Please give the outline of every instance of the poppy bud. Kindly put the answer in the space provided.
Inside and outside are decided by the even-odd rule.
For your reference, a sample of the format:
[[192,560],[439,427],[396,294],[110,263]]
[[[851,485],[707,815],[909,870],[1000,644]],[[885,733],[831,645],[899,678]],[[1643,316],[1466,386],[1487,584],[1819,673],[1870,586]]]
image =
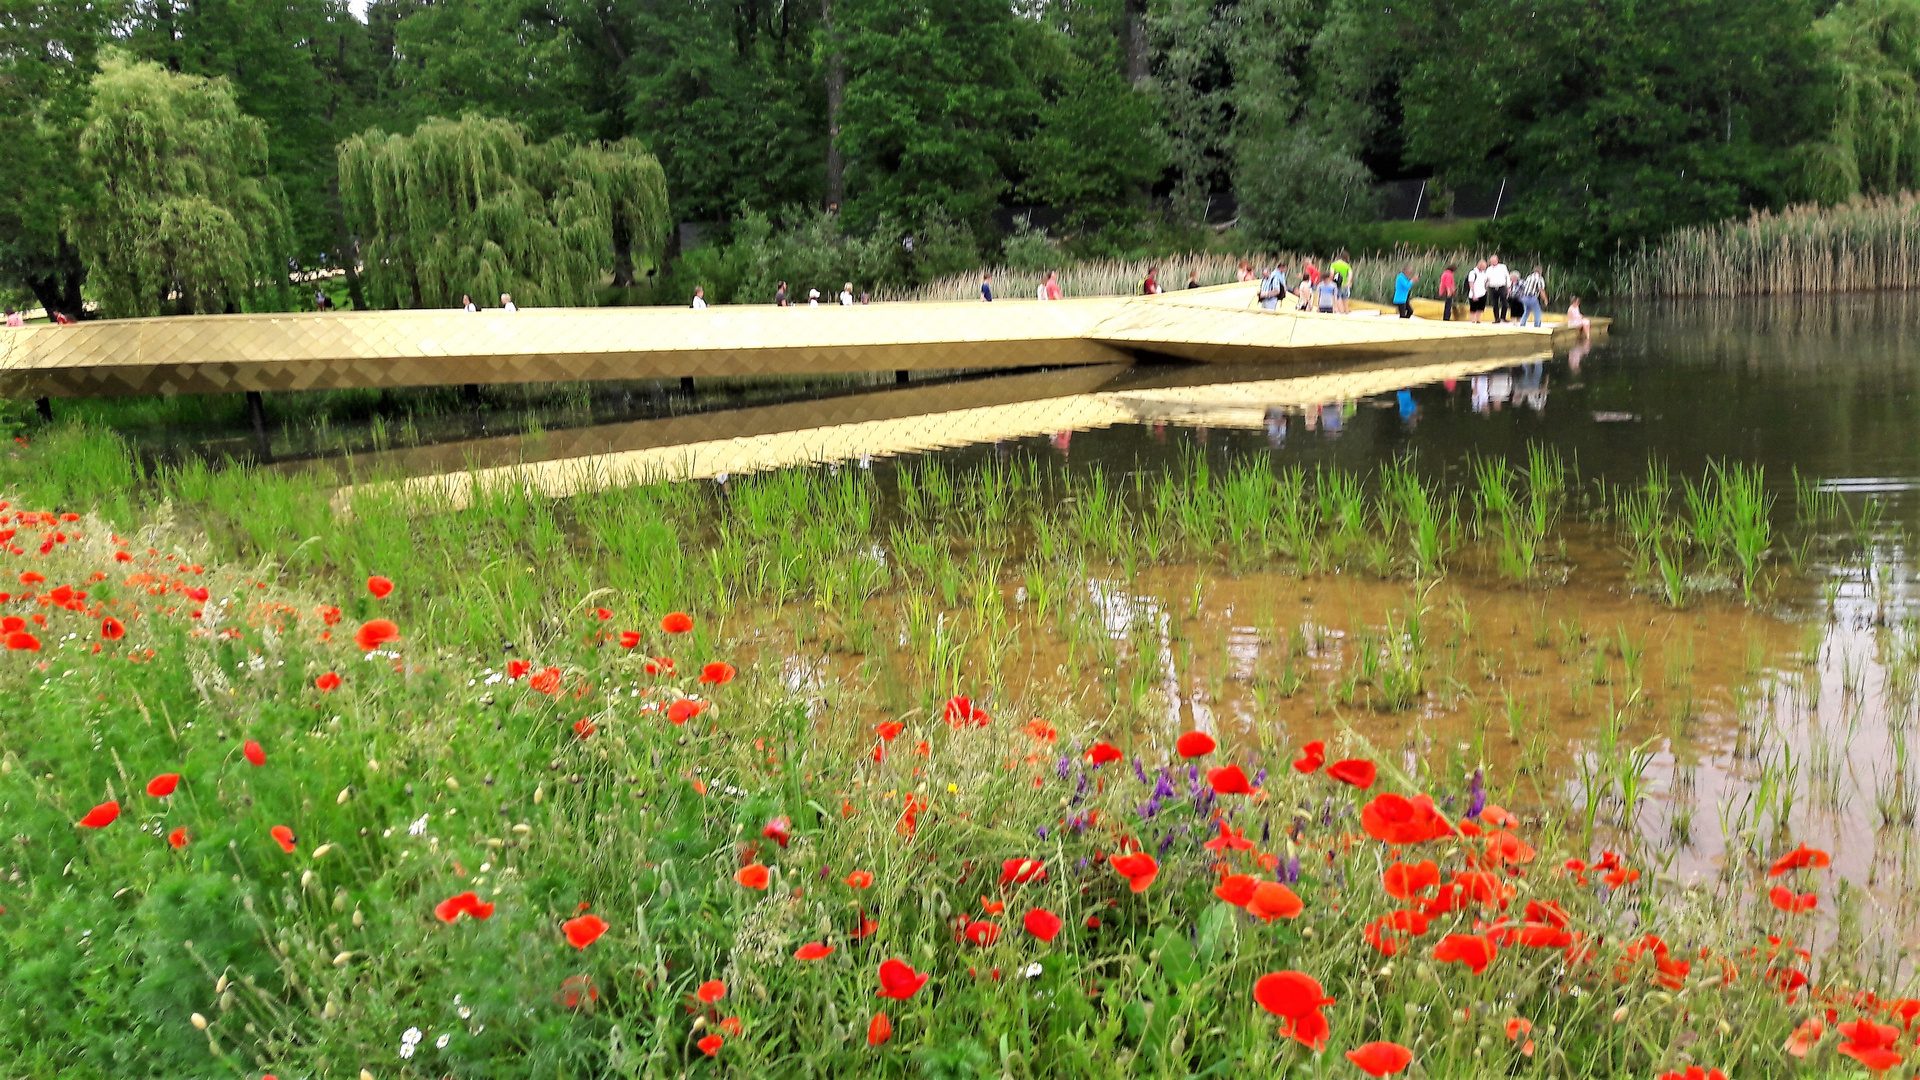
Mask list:
[[336,799],[337,805],[344,805],[351,797],[353,788],[349,786],[341,789]]
[[203,1031],[207,1029],[208,1025],[208,1020],[201,1014],[197,1012],[190,1015],[190,1021],[195,1028]]
[[328,843],[320,846],[314,850],[311,857],[316,860],[322,858],[331,852],[334,848],[334,844]]
[[[344,967],[350,962],[354,954],[350,951],[344,951],[333,957],[333,965],[336,967]],[[355,922],[358,926],[361,921],[360,914],[357,910],[355,916]]]
[[1621,1024],[1625,1022],[1629,1015],[1629,1007],[1623,1004],[1612,1013],[1612,1021],[1616,1024]]
[[315,877],[314,872],[310,869],[303,872],[300,883],[303,890],[309,888]]
[[359,1080],[376,1080],[370,1070],[362,1069],[359,1075]]

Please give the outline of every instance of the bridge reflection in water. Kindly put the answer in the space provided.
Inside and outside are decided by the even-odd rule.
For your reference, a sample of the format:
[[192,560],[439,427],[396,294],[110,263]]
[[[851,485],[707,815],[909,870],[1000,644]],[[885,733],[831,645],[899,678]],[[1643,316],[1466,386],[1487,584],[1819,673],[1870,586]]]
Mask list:
[[[521,489],[551,497],[664,480],[697,479],[914,453],[1124,424],[1174,422],[1259,429],[1271,409],[1294,410],[1347,401],[1545,359],[1545,354],[1441,360],[1421,356],[1320,368],[1293,362],[1281,369],[1200,367],[1160,368],[1110,364],[899,388],[828,398],[516,436],[487,438],[354,457],[351,472],[363,480],[340,488],[335,505],[344,510],[360,492],[403,492],[412,499],[450,509],[466,508],[478,491]],[[286,468],[326,467],[310,462]]]

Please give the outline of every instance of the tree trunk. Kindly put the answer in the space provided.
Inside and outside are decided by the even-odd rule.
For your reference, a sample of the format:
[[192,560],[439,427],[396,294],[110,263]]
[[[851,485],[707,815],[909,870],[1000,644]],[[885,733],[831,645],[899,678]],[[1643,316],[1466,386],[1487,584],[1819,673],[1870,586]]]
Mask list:
[[358,258],[344,215],[344,209],[339,192],[338,170],[328,179],[335,220],[335,257],[345,269],[351,302],[355,310],[368,310],[358,273]]
[[620,288],[630,288],[634,282],[634,267],[632,255],[632,242],[624,215],[616,213],[613,222],[613,285]]
[[840,143],[840,123],[846,82],[845,59],[833,21],[833,0],[822,0],[822,22],[828,38],[828,51],[826,81],[829,137],[826,166],[827,201],[830,208],[837,208],[844,198],[844,160]]
[[1147,0],[1124,0],[1122,31],[1124,38],[1126,79],[1137,88],[1144,88],[1150,76],[1147,25]]
[[54,266],[45,273],[33,275],[27,279],[27,284],[41,304],[50,320],[58,313],[66,315],[71,320],[78,321],[85,316],[82,289],[86,276],[86,267],[69,243],[63,232],[58,238]]

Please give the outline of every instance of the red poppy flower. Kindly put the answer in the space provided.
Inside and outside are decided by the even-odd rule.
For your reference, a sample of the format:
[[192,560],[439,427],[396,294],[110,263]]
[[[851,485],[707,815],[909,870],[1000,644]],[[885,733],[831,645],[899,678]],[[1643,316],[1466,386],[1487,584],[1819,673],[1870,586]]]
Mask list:
[[867,1032],[868,1045],[876,1047],[889,1041],[893,1033],[893,1026],[887,1014],[883,1012],[874,1015],[871,1020]]
[[1113,869],[1128,880],[1132,892],[1141,893],[1150,887],[1157,875],[1159,867],[1155,859],[1143,851],[1112,857],[1109,862]]
[[677,725],[683,725],[690,719],[700,714],[706,707],[706,703],[684,698],[672,703],[667,710],[667,717],[670,723]]
[[597,726],[590,718],[582,717],[572,725],[578,739],[585,740],[597,731]]
[[1710,1068],[1704,1069],[1700,1066],[1690,1065],[1682,1071],[1669,1071],[1660,1075],[1659,1080],[1727,1080],[1725,1073],[1717,1068]]
[[1023,927],[1028,933],[1044,942],[1051,943],[1063,927],[1063,921],[1046,909],[1034,908],[1023,917]]
[[562,980],[560,992],[555,995],[555,1000],[561,1007],[571,1010],[585,1006],[590,1009],[598,999],[598,990],[591,977],[584,975],[574,975]]
[[1298,1018],[1327,1005],[1335,1004],[1334,999],[1326,997],[1320,984],[1310,976],[1298,971],[1290,970],[1265,974],[1256,981],[1253,992],[1256,1002],[1269,1013],[1286,1018]]
[[695,991],[695,995],[701,1002],[711,1005],[725,998],[728,988],[725,982],[718,980],[708,980],[700,985]]
[[248,762],[257,767],[265,765],[266,757],[260,743],[249,739],[243,746],[243,755]]
[[621,647],[629,650],[635,648],[641,642],[642,638],[641,634],[635,631],[623,631],[620,636],[619,643]]
[[476,893],[467,891],[448,898],[435,906],[434,913],[442,922],[451,923],[456,921],[463,913],[475,919],[484,920],[490,917],[495,909],[495,904],[480,901]]
[[154,797],[163,797],[170,796],[177,788],[181,776],[176,773],[166,773],[155,776],[146,786],[145,790],[148,795]]
[[1421,795],[1410,800],[1394,793],[1384,793],[1371,799],[1362,809],[1361,820],[1363,828],[1370,836],[1389,844],[1405,845],[1423,842],[1452,834],[1452,827],[1439,814],[1428,796]]
[[6,634],[5,642],[7,649],[15,651],[29,651],[38,652],[41,647],[41,643],[37,637],[30,633],[23,631],[16,631]]
[[1831,864],[1831,856],[1826,852],[1803,845],[1783,855],[1772,864],[1769,871],[1769,877],[1779,877],[1793,870],[1808,868],[1825,868]]
[[1086,760],[1092,765],[1097,767],[1115,761],[1121,760],[1123,756],[1120,750],[1110,744],[1103,742],[1097,742],[1085,753]]
[[1346,1052],[1345,1056],[1362,1071],[1376,1077],[1389,1075],[1400,1072],[1411,1062],[1413,1054],[1406,1047],[1390,1042],[1369,1042]]
[[867,918],[863,912],[859,920],[859,924],[849,933],[849,937],[854,940],[863,939],[877,932],[878,926],[877,921]]
[[1815,893],[1796,894],[1784,886],[1775,886],[1769,892],[1768,897],[1772,905],[1783,912],[1798,914],[1813,910],[1817,905],[1817,897]]
[[609,929],[609,925],[596,915],[588,914],[568,920],[562,924],[563,932],[570,943],[577,949],[583,950],[599,938]]
[[1482,865],[1492,867],[1504,865],[1519,866],[1532,862],[1536,856],[1536,850],[1514,834],[1504,830],[1497,830],[1488,834],[1487,843],[1483,855]]
[[673,675],[676,671],[676,666],[674,660],[668,657],[653,657],[645,661],[643,669],[646,674],[653,675]]
[[1031,881],[1046,881],[1044,861],[1030,858],[1013,858],[1004,861],[1000,883],[1001,887],[1011,884],[1024,884]]
[[284,825],[275,825],[270,830],[271,836],[284,852],[291,853],[295,851],[296,847],[295,835],[291,829]]
[[722,662],[715,662],[704,665],[698,681],[704,684],[723,685],[733,680],[736,674],[735,668],[729,664]]
[[853,888],[863,890],[871,887],[874,880],[872,873],[862,870],[856,870],[849,873],[845,879],[845,883]]
[[77,824],[81,827],[91,829],[100,829],[112,823],[119,816],[120,808],[118,801],[107,801],[94,806]]
[[385,599],[393,590],[394,584],[389,578],[378,575],[368,577],[366,584],[367,590],[377,599]]
[[330,692],[339,687],[342,681],[337,673],[327,672],[315,679],[315,686],[323,692]]
[[716,1056],[724,1044],[723,1038],[717,1034],[708,1034],[699,1040],[696,1046],[708,1057]]
[[1364,759],[1345,759],[1327,767],[1327,776],[1360,789],[1370,788],[1376,780],[1377,768],[1373,763]]
[[1250,794],[1254,791],[1245,773],[1238,765],[1230,765],[1210,770],[1207,774],[1208,785],[1216,792],[1223,795],[1239,795]]
[[767,888],[769,883],[769,872],[767,867],[757,863],[742,867],[735,875],[735,880],[741,885],[750,889],[763,890]]
[[0,633],[10,633],[24,629],[27,624],[23,618],[16,616],[6,616],[0,619]]
[[210,595],[209,590],[203,587],[190,587],[182,590],[188,597],[198,603],[203,603],[207,601]]
[[1824,1026],[1820,1020],[1809,1018],[1797,1027],[1782,1048],[1793,1057],[1804,1059],[1815,1045],[1819,1043],[1824,1033]]
[[1891,1048],[1899,1038],[1899,1029],[1891,1025],[1878,1024],[1864,1018],[1837,1025],[1844,1040],[1837,1048],[1838,1052],[1855,1060],[1875,1072],[1883,1071],[1900,1063],[1902,1057]]
[[188,842],[188,830],[183,827],[178,827],[170,832],[168,836],[168,844],[175,849],[183,848]]
[[693,621],[690,616],[679,612],[673,612],[663,618],[660,625],[663,631],[670,634],[678,634],[690,631],[693,627]]
[[1303,902],[1288,886],[1275,882],[1259,882],[1251,898],[1245,906],[1245,911],[1267,923],[1277,918],[1297,918],[1305,908]]
[[116,618],[109,616],[101,619],[100,634],[104,640],[115,641],[123,639],[126,631],[123,623]]
[[1189,759],[1204,756],[1213,752],[1218,745],[1213,737],[1202,731],[1188,731],[1178,737],[1175,744],[1176,753],[1182,758]]
[[516,659],[508,661],[506,665],[506,674],[509,681],[517,680],[525,676],[531,671],[532,665],[530,661]]
[[943,709],[943,717],[951,727],[984,726],[989,723],[990,717],[987,711],[974,705],[967,696],[954,696],[946,702]]
[[1292,768],[1303,774],[1310,774],[1319,770],[1325,763],[1325,741],[1315,740],[1305,744],[1302,748],[1300,756],[1293,761]]
[[899,1000],[911,999],[929,979],[930,975],[916,972],[911,966],[900,960],[890,958],[879,964],[878,975],[880,986],[877,995]]
[[966,927],[964,933],[967,940],[980,947],[986,947],[997,941],[1001,930],[998,925],[990,922],[982,921],[972,921]]
[[1436,945],[1433,954],[1435,960],[1444,963],[1463,963],[1475,975],[1482,974],[1497,955],[1497,948],[1487,936],[1476,934],[1449,934]]
[[401,639],[397,625],[390,620],[384,619],[374,619],[363,624],[355,634],[355,643],[363,651],[372,651],[389,642]]
[[1050,722],[1042,718],[1034,718],[1025,725],[1023,729],[1026,734],[1037,741],[1049,745],[1057,741],[1058,735],[1056,727]]
[[1382,876],[1385,890],[1389,896],[1401,901],[1412,901],[1425,889],[1438,886],[1440,882],[1440,873],[1436,864],[1430,859],[1420,863],[1411,865],[1398,861],[1387,867]]
[[825,958],[833,952],[834,948],[822,942],[812,942],[804,945],[794,954],[795,959],[803,961],[815,961]]
[[770,820],[763,828],[761,835],[766,838],[774,840],[780,847],[784,848],[788,846],[790,840],[791,826],[791,819],[785,815],[780,815]]
[[1219,835],[1203,843],[1203,849],[1218,853],[1233,850],[1251,850],[1256,846],[1253,841],[1247,839],[1243,832],[1235,831],[1224,818],[1218,820]]
[[34,571],[25,571],[19,575],[19,580],[21,584],[32,586],[44,583],[46,579],[42,574]]
[[1245,907],[1252,898],[1256,889],[1260,883],[1258,879],[1246,874],[1230,874],[1212,891],[1222,900],[1236,907]]
[[1316,1009],[1296,1018],[1283,1018],[1278,1028],[1278,1035],[1296,1040],[1317,1053],[1325,1051],[1329,1042],[1330,1024],[1322,1011]]

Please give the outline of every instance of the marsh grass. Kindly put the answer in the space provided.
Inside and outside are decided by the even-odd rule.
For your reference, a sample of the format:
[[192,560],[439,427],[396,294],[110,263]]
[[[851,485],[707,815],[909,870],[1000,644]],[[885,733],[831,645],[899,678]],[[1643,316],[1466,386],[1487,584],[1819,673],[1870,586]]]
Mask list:
[[1776,211],[1755,211],[1745,219],[1680,230],[1619,260],[1614,277],[1616,289],[1623,294],[1646,297],[1827,294],[1888,289],[1910,289],[1920,285],[1920,195],[1906,194],[1860,198],[1832,206],[1799,205]]

